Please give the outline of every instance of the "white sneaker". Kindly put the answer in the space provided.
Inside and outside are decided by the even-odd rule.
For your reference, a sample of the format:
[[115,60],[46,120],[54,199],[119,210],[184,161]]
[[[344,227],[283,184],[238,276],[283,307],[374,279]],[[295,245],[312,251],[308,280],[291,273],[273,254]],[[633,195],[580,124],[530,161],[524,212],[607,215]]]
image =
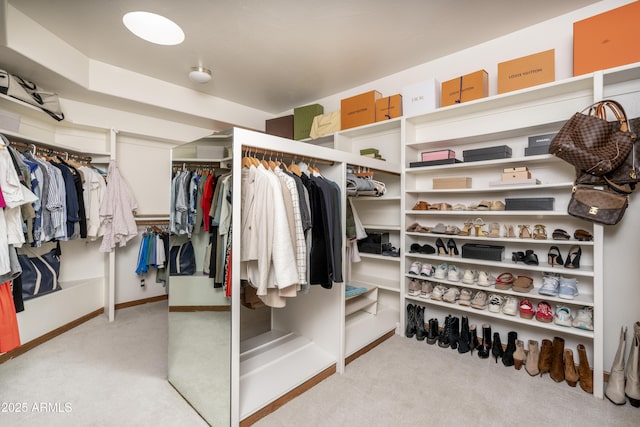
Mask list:
[[576,328],[592,331],[593,329],[593,307],[584,307],[579,310],[572,322],[572,326]]
[[413,261],[411,265],[409,270],[409,274],[419,275],[421,270],[422,265],[420,262],[416,261]]
[[424,263],[421,268],[420,275],[423,276],[428,277],[432,277],[435,271],[435,269],[432,265],[428,263]]
[[477,280],[476,277],[476,270],[466,269],[463,275],[462,282],[466,284],[472,284]]
[[447,292],[447,288],[445,286],[441,285],[436,285],[438,286],[435,286],[431,294],[431,299],[434,300],[438,301],[442,301],[443,295]]
[[489,273],[485,271],[482,271],[478,273],[477,282],[478,286],[483,286],[487,287],[492,285],[495,284],[496,280],[494,276]]
[[472,290],[467,288],[463,288],[460,292],[459,301],[457,302],[461,305],[465,306],[469,306],[474,295]]
[[447,280],[451,281],[456,282],[460,281],[460,272],[456,266],[454,265],[449,265],[448,270],[447,276]]
[[487,302],[487,294],[483,291],[478,291],[474,296],[471,302],[471,307],[477,309],[483,310],[486,308]]
[[419,296],[421,287],[417,279],[411,279],[409,283],[408,290],[408,295],[411,296]]
[[560,305],[556,307],[554,318],[554,323],[563,326],[570,327],[572,326],[573,316],[571,308],[564,306]]
[[450,287],[445,293],[442,298],[445,302],[451,303],[455,303],[457,300],[460,294],[460,290],[458,288],[454,287]]
[[445,279],[447,276],[448,269],[448,265],[446,263],[442,263],[444,264],[441,264],[437,267],[435,272],[434,277],[438,279]]
[[507,297],[507,298],[502,310],[503,313],[509,315],[514,316],[517,314],[518,310],[518,299],[512,296]]
[[428,299],[432,296],[433,286],[431,282],[424,280],[423,280],[421,285],[421,289],[419,295],[420,298],[424,299]]
[[501,295],[495,294],[493,294],[489,296],[489,300],[488,302],[489,306],[488,310],[491,312],[495,313],[499,313],[500,312],[505,301],[505,298]]

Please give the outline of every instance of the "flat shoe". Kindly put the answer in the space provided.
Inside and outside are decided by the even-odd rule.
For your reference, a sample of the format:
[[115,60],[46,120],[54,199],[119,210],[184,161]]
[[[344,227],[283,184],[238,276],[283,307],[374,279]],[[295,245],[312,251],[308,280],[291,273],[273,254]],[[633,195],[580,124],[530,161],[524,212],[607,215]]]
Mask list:
[[531,291],[533,288],[533,280],[530,276],[521,275],[516,278],[513,282],[512,290],[516,292],[520,292],[525,293]]
[[428,203],[425,201],[418,201],[414,206],[412,209],[413,210],[426,210],[430,208]]
[[446,227],[443,223],[439,223],[434,227],[432,228],[431,232],[435,234],[445,234],[446,232]]
[[575,238],[580,241],[589,241],[593,240],[593,237],[591,233],[586,230],[582,229],[576,229],[574,233],[574,238]]
[[570,236],[565,230],[561,229],[555,229],[552,234],[552,238],[555,240],[569,240]]
[[482,201],[476,206],[476,210],[485,211],[490,210],[492,202],[488,201]]
[[500,274],[496,279],[495,286],[496,289],[501,290],[507,290],[511,289],[513,281],[514,281],[514,276],[510,273],[508,272]]
[[505,204],[501,201],[492,201],[490,206],[490,210],[493,211],[500,211],[505,210]]

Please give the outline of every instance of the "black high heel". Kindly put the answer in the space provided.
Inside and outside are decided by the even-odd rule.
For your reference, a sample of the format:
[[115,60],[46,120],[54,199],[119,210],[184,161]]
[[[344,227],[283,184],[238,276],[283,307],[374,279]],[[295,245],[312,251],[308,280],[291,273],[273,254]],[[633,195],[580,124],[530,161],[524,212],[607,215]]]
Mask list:
[[580,267],[581,249],[579,246],[572,246],[569,250],[564,266],[566,268],[576,269]]
[[498,332],[494,332],[493,337],[493,342],[491,352],[495,358],[497,364],[498,358],[502,359],[504,352],[501,342],[500,337]]
[[556,246],[551,246],[548,253],[548,264],[552,266],[558,265],[562,266],[563,265],[563,261],[559,248]]
[[456,244],[454,240],[453,239],[449,239],[447,244],[448,250],[449,255],[451,256],[456,255],[456,256],[459,255],[459,252]]
[[437,238],[435,245],[436,244],[437,251],[439,255],[446,255],[449,253],[448,252],[442,239],[441,238]]
[[535,254],[533,250],[526,250],[524,258],[524,263],[528,265],[539,265],[539,261],[537,255],[538,254]]

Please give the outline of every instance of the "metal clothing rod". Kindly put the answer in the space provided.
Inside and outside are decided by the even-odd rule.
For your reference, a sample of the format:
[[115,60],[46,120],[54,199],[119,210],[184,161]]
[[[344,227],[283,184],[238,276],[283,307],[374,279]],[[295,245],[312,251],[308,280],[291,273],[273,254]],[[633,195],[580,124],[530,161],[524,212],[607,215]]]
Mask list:
[[250,156],[256,154],[261,154],[265,156],[272,156],[277,158],[284,159],[284,158],[305,161],[307,161],[315,164],[334,165],[333,161],[322,159],[318,159],[313,157],[305,156],[297,154],[286,153],[279,151],[268,150],[263,148],[246,146],[243,145],[242,151]]
[[65,160],[71,159],[83,162],[90,163],[92,159],[91,157],[67,151],[63,151],[53,148],[48,147],[44,147],[34,143],[27,143],[16,141],[11,140],[9,145],[19,148],[23,148],[27,150],[31,150],[32,154],[52,155],[56,155],[61,157]]

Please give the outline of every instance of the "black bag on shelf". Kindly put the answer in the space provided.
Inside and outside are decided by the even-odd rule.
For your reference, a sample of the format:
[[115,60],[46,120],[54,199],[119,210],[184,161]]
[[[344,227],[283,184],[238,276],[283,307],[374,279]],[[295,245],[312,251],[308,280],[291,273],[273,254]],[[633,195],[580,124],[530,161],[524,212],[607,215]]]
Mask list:
[[35,254],[31,257],[24,254],[18,254],[18,258],[22,271],[21,277],[22,279],[22,294],[23,300],[27,300],[36,297],[56,291],[61,289],[58,281],[60,266],[60,259],[61,251],[59,242],[57,242],[56,248],[42,255]]
[[170,276],[191,275],[195,274],[196,268],[196,263],[195,254],[192,242],[190,240],[177,246],[172,246],[170,249]]

